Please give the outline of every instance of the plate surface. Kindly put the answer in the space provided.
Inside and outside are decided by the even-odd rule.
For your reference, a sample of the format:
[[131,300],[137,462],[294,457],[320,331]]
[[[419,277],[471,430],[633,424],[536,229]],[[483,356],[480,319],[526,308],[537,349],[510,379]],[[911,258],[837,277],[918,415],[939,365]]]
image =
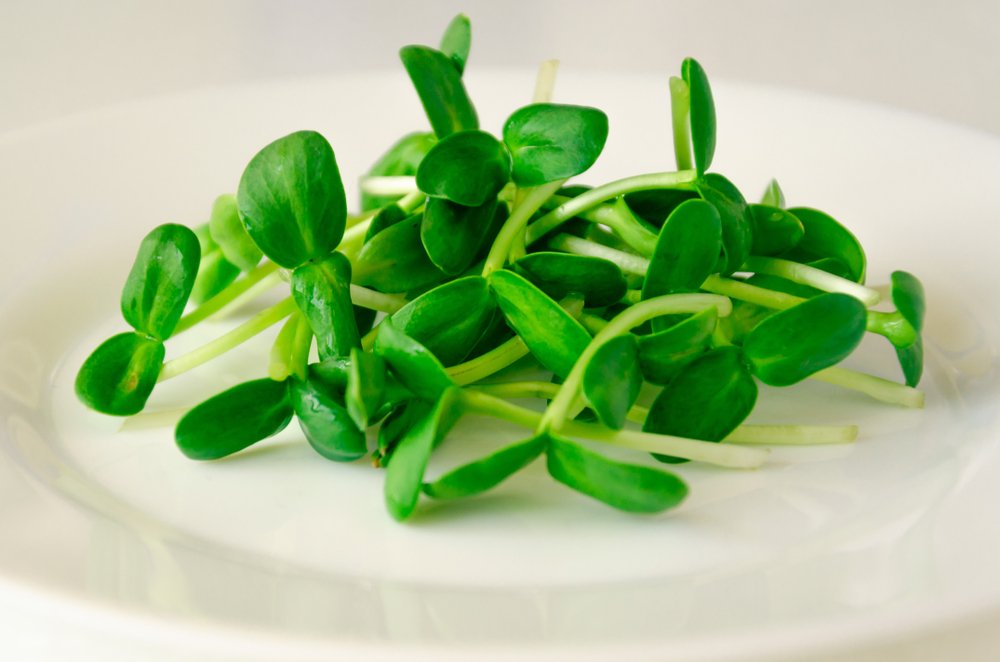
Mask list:
[[[792,203],[832,212],[857,234],[869,253],[869,283],[885,283],[892,269],[912,270],[928,290],[926,410],[910,411],[883,406],[826,385],[809,383],[786,393],[765,392],[755,422],[858,423],[863,433],[854,446],[775,450],[765,469],[744,473],[682,465],[693,495],[679,510],[652,518],[623,515],[562,489],[534,467],[491,494],[457,507],[426,507],[412,525],[395,525],[383,511],[380,474],[363,465],[333,465],[313,454],[294,431],[224,462],[190,463],[174,449],[169,428],[118,432],[119,423],[84,411],[72,394],[74,372],[95,343],[120,328],[116,300],[139,239],[156,223],[204,221],[216,194],[234,190],[248,157],[273,138],[304,127],[320,130],[332,142],[352,198],[355,178],[397,135],[423,127],[420,109],[401,75],[381,74],[314,79],[214,91],[124,106],[0,138],[0,175],[5,197],[0,290],[0,530],[0,590],[112,632],[237,660],[358,654],[401,660],[415,653],[565,655],[567,659],[748,657],[822,650],[908,634],[1000,606],[1000,533],[993,506],[1000,498],[996,281],[1000,204],[991,192],[1000,163],[1000,140],[887,109],[782,90],[718,83],[719,141],[714,169],[729,176],[752,200],[775,175]],[[556,101],[599,105],[611,118],[610,144],[586,182],[672,168],[665,79],[565,73],[557,84]],[[166,383],[150,407],[181,406],[262,370],[267,337],[206,370]],[[529,99],[531,74],[470,71],[470,88],[486,128],[497,132],[506,114]],[[458,428],[434,471],[520,432],[477,419]],[[887,343],[867,339],[850,366],[897,379],[893,353]]]

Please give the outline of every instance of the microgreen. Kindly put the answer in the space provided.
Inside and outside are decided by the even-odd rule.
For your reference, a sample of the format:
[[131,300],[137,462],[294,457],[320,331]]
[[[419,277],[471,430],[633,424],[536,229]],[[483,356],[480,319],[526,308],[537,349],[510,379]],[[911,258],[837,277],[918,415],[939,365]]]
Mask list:
[[[155,384],[198,368],[280,323],[267,357],[258,357],[264,378],[243,382],[191,407],[174,429],[177,447],[194,460],[215,460],[240,452],[298,422],[298,439],[326,459],[344,463],[365,458],[384,471],[384,502],[390,515],[401,522],[418,514],[421,495],[444,503],[505,487],[505,481],[541,458],[554,481],[619,510],[650,514],[678,506],[689,491],[683,478],[650,465],[617,460],[618,454],[650,453],[663,462],[692,461],[735,469],[757,468],[767,460],[767,450],[743,444],[850,443],[858,436],[856,425],[744,425],[759,398],[781,397],[776,388],[758,392],[758,383],[789,388],[808,378],[863,393],[887,403],[920,408],[925,296],[921,282],[905,271],[891,273],[891,308],[875,308],[882,291],[864,286],[868,261],[856,236],[823,210],[787,206],[783,190],[771,179],[759,203],[749,204],[737,186],[713,167],[717,133],[715,104],[706,71],[690,57],[669,82],[676,171],[633,174],[587,186],[568,180],[590,170],[602,153],[609,134],[609,118],[600,108],[551,102],[556,67],[549,61],[540,69],[534,103],[511,111],[498,135],[483,130],[463,82],[470,56],[471,24],[460,14],[446,27],[438,47],[406,46],[399,54],[433,130],[399,137],[361,178],[361,214],[349,216],[335,150],[321,134],[304,129],[261,148],[244,169],[237,191],[216,197],[209,220],[193,231],[179,224],[161,225],[143,240],[120,297],[123,321],[133,328],[100,343],[79,369],[75,390],[86,407],[118,417],[139,414],[155,396]],[[496,418],[528,429],[527,437],[494,444],[465,463],[428,477],[434,451],[464,414]],[[868,332],[886,337],[897,355],[905,384],[841,367]],[[232,328],[180,356],[172,356],[173,337],[227,314]],[[249,313],[239,308],[277,287],[285,294]],[[514,401],[535,398],[534,408]]]

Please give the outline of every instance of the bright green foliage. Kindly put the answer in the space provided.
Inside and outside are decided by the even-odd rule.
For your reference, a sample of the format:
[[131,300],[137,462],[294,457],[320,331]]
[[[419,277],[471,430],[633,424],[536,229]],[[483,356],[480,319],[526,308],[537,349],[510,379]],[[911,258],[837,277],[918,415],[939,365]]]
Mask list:
[[620,429],[624,427],[626,416],[638,398],[643,380],[639,358],[639,342],[635,335],[628,333],[612,339],[600,346],[586,367],[583,379],[583,391],[601,422],[612,429]]
[[493,200],[510,179],[511,159],[506,147],[489,133],[476,130],[469,130],[450,134],[433,146],[421,163],[416,176],[417,186],[424,192],[431,196],[444,198],[460,205],[476,207]]
[[367,444],[365,434],[357,425],[345,406],[343,396],[310,375],[305,381],[292,380],[289,387],[291,404],[306,439],[315,451],[322,456],[333,461],[344,462],[356,460],[367,454]]
[[515,272],[525,277],[553,299],[560,300],[572,294],[582,294],[588,307],[600,307],[618,303],[625,296],[628,287],[624,274],[615,263],[602,258],[547,251],[541,251],[526,255],[513,264]]
[[291,280],[292,293],[298,307],[308,321],[317,340],[320,359],[346,355],[354,348],[360,346],[360,339],[350,296],[351,266],[349,259],[335,251],[322,260],[304,264],[293,272]]
[[75,384],[76,394],[85,405],[102,413],[118,416],[129,416],[141,411],[154,387],[162,365],[165,349],[162,342],[133,332],[128,332],[111,337],[100,345],[86,360],[78,373]]
[[213,206],[209,223],[209,231],[213,240],[219,247],[226,259],[240,269],[245,271],[253,268],[259,263],[263,254],[250,237],[242,223],[239,214],[236,196],[229,194],[218,196]]
[[510,116],[504,126],[503,139],[513,158],[513,179],[519,186],[536,186],[549,182],[566,179],[582,173],[591,167],[603,150],[608,134],[608,119],[604,112],[594,108],[544,103],[538,103],[521,108]]
[[[388,176],[414,176],[423,158],[436,142],[434,134],[426,132],[413,132],[402,137],[387,150],[372,166],[366,174],[365,177]],[[396,200],[399,196],[384,196],[368,194],[362,191],[361,198],[361,211],[368,211],[385,207]]]
[[463,73],[470,53],[471,45],[471,24],[469,18],[463,14],[458,14],[447,27],[442,37],[439,50],[450,59],[455,66],[459,74]]
[[543,434],[503,447],[485,457],[452,470],[431,483],[424,483],[423,492],[434,499],[456,499],[478,494],[493,488],[532,462],[544,452],[548,445],[548,436]]
[[442,138],[456,132],[479,129],[478,117],[462,81],[461,75],[452,58],[438,50],[423,46],[405,46],[400,51],[400,57],[423,105],[426,114],[437,137]]
[[716,145],[716,116],[714,102],[707,75],[699,63],[690,57],[682,62],[682,77],[688,87],[690,98],[690,126],[694,160],[699,174],[703,174],[710,168]]
[[782,256],[800,262],[807,262],[827,258],[838,260],[847,271],[848,278],[862,284],[865,280],[866,268],[866,256],[860,243],[850,231],[828,214],[811,208],[795,207],[788,210],[801,222],[804,229],[804,235],[794,248]]

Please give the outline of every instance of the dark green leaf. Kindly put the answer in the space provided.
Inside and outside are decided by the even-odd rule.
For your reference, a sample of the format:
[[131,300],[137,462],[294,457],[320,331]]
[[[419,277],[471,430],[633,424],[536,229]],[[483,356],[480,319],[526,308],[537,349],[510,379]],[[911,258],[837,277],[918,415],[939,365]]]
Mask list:
[[659,234],[642,288],[642,299],[647,299],[662,295],[685,292],[696,292],[705,280],[716,268],[722,246],[722,228],[719,214],[714,206],[701,200],[689,200],[676,208],[664,224]]
[[711,307],[687,318],[664,330],[638,337],[639,347],[639,360],[642,373],[646,380],[656,384],[663,385],[669,382],[684,365],[710,347],[713,333],[718,319],[718,313],[716,307]]
[[364,241],[367,242],[380,232],[409,218],[411,215],[395,204],[389,204],[382,209],[375,215],[370,223],[365,235]]
[[904,375],[906,386],[914,387],[919,384],[922,375],[923,367],[923,345],[922,338],[918,335],[913,343],[905,347],[894,347]]
[[524,278],[510,271],[494,271],[489,277],[490,286],[497,296],[499,304],[509,325],[518,333],[536,359],[546,368],[563,378],[567,376],[578,358],[590,341],[590,336],[580,323],[570,315],[553,300]]
[[433,146],[421,163],[416,176],[416,182],[419,189],[430,196],[441,197],[462,205],[476,207],[493,200],[510,179],[511,158],[503,144],[487,132],[475,130],[467,130],[448,135]]
[[308,321],[316,338],[320,360],[334,356],[347,355],[352,348],[361,346],[350,293],[351,271],[350,261],[339,252],[334,252],[323,260],[304,264],[293,271],[291,281],[292,294],[298,307]]
[[[758,391],[756,384],[737,347],[728,346],[709,351],[691,361],[671,380],[654,401],[643,427],[643,431],[715,442],[721,441],[740,425],[753,409]],[[678,461],[674,458],[656,455],[661,461]]]
[[623,196],[625,203],[635,216],[655,227],[661,227],[672,212],[685,201],[700,198],[699,194],[693,191],[673,189],[652,189],[654,190],[632,192]]
[[920,335],[923,328],[926,307],[924,289],[919,280],[909,272],[897,271],[891,274],[891,286],[892,300],[899,313],[916,331],[916,341],[907,347],[895,347],[908,387],[914,387],[920,382],[923,369],[923,344]]
[[387,318],[379,325],[375,345],[375,352],[384,358],[399,381],[418,397],[427,400],[436,400],[449,388],[454,385],[441,364],[429,350],[396,328],[392,320]]
[[682,64],[682,76],[690,91],[690,125],[694,160],[698,174],[703,174],[710,168],[716,144],[716,116],[713,98],[707,75],[699,63],[691,58],[686,58]]
[[795,247],[804,236],[804,229],[799,219],[789,212],[778,207],[752,203],[749,207],[753,225],[753,242],[751,252],[756,255],[763,255],[768,256],[779,255]]
[[400,50],[400,57],[417,92],[432,127],[437,137],[441,138],[458,131],[478,129],[478,117],[465,89],[461,76],[450,57],[437,50],[423,46],[406,46]]
[[[422,160],[426,154],[435,143],[436,139],[432,133],[422,132],[414,132],[406,135],[391,146],[367,172],[365,177],[390,176],[414,176]],[[361,198],[361,211],[367,211],[386,206],[402,196],[383,196],[368,194],[362,191]]]
[[850,231],[826,213],[811,208],[798,207],[787,209],[802,222],[805,233],[801,241],[790,251],[781,257],[805,263],[824,258],[834,258],[840,261],[849,269],[850,279],[860,283],[864,283],[866,268],[866,258],[862,246]]
[[421,216],[417,215],[388,227],[374,236],[361,248],[355,261],[354,280],[356,284],[373,288],[383,292],[394,293],[408,292],[420,289],[444,279],[446,275],[436,267],[428,256],[420,238]]
[[639,513],[655,513],[678,506],[689,492],[685,483],[676,475],[652,468],[638,465],[616,462],[567,440],[551,437],[547,455],[548,470],[552,477],[573,489],[621,510]]
[[221,250],[216,247],[213,251],[207,253],[203,251],[199,266],[198,273],[193,286],[190,299],[194,304],[200,304],[212,298],[236,280],[241,272],[239,268],[228,261],[222,254]]
[[486,330],[492,318],[496,306],[490,293],[486,280],[478,276],[469,276],[440,285],[410,302],[391,316],[394,326],[432,352],[442,364],[447,366],[456,364],[464,359]]
[[515,271],[529,280],[555,300],[559,300],[572,293],[583,294],[587,307],[602,307],[621,301],[627,291],[627,283],[621,270],[615,263],[601,258],[557,252],[537,252],[526,255],[514,263]]
[[357,425],[348,411],[340,394],[326,386],[323,382],[311,376],[304,381],[292,380],[290,389],[291,403],[302,430],[309,444],[322,456],[333,461],[346,462],[362,458],[367,452],[367,443],[365,434]]
[[599,347],[585,368],[582,385],[584,393],[601,422],[606,426],[613,429],[623,428],[629,411],[635,403],[641,389],[643,380],[639,362],[639,342],[635,335],[628,333],[609,340]]
[[363,430],[367,428],[370,420],[382,401],[386,380],[386,369],[384,361],[380,356],[365,352],[358,348],[352,348],[350,355],[350,368],[345,398],[347,411],[359,429]]
[[214,203],[209,222],[209,229],[212,239],[219,247],[227,260],[245,271],[253,268],[261,261],[262,253],[250,237],[240,219],[236,196],[229,194],[218,197]]
[[86,359],[76,378],[75,389],[78,397],[88,407],[102,413],[118,416],[134,415],[142,410],[157,381],[163,362],[165,351],[163,343],[133,332],[127,332],[112,337],[105,341]]
[[548,103],[536,103],[521,108],[513,113],[504,125],[503,140],[510,150],[513,161],[513,179],[519,186],[534,186],[578,175],[591,167],[603,150],[608,134],[608,120],[606,114],[596,108]]
[[268,379],[260,379],[239,384],[207,400],[190,410],[179,422],[175,431],[175,441],[185,456],[197,460],[209,460],[221,458],[239,451],[284,429],[291,419],[293,413],[286,384]]
[[170,337],[182,315],[196,279],[199,267],[201,252],[199,240],[191,229],[177,224],[165,224],[156,228],[145,237],[141,243],[121,296],[121,311],[125,320],[136,330],[163,341]]
[[756,376],[765,383],[776,386],[786,386],[797,382],[818,371],[840,362],[857,347],[865,333],[867,314],[864,304],[847,294],[829,293],[815,297],[793,307],[776,313],[759,323],[746,337],[743,344],[744,353]]
[[401,522],[410,517],[416,507],[429,457],[433,449],[444,437],[461,414],[460,399],[460,388],[449,388],[440,393],[436,401],[410,405],[418,408],[415,421],[395,446],[387,468],[384,486],[386,506],[393,518]]
[[448,25],[442,37],[440,44],[440,51],[451,59],[459,74],[463,73],[471,49],[471,26],[468,16],[458,13]]
[[346,221],[346,199],[340,174],[333,150],[324,137],[313,131],[299,131],[274,141],[256,154],[245,169],[240,181],[237,196],[239,212],[249,236],[268,258],[285,268],[293,269],[311,259],[324,257],[336,248],[342,238]]
[[702,176],[698,183],[698,189],[704,199],[715,207],[719,213],[721,221],[724,258],[722,271],[724,276],[739,271],[750,252],[753,239],[753,223],[747,203],[741,193],[727,178],[715,173]]
[[466,497],[484,492],[496,486],[532,462],[545,451],[548,443],[548,436],[543,434],[507,446],[485,457],[452,470],[434,481],[423,485],[424,493],[436,499],[454,499]]
[[429,258],[441,271],[451,276],[455,276],[463,272],[475,261],[480,247],[491,224],[497,203],[495,198],[477,207],[470,207],[457,204],[441,198],[429,198],[426,204],[420,228],[421,240]]

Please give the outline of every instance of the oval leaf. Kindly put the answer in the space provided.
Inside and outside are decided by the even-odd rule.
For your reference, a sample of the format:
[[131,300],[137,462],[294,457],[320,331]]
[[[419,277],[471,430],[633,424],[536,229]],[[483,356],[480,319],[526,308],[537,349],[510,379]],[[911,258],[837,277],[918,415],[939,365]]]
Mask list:
[[121,300],[121,311],[125,320],[136,330],[162,341],[170,337],[181,317],[197,277],[201,255],[200,241],[191,229],[177,224],[165,224],[156,228],[144,238],[123,289]]
[[447,27],[442,37],[439,50],[452,61],[459,74],[463,73],[471,48],[471,26],[469,18],[464,14],[457,14]]
[[420,227],[421,240],[429,258],[441,271],[450,276],[455,276],[466,270],[475,260],[492,221],[497,203],[495,198],[475,207],[460,205],[441,198],[430,198],[426,204]]
[[478,129],[478,117],[465,89],[461,76],[450,57],[437,50],[425,46],[411,45],[400,49],[400,57],[417,92],[432,127],[438,138],[442,138],[454,132]]
[[391,316],[395,327],[428,349],[445,366],[455,365],[463,360],[483,335],[489,325],[496,307],[485,279],[478,276],[469,276],[440,285],[410,302]]
[[548,444],[548,435],[539,435],[507,446],[485,457],[452,470],[431,483],[425,483],[423,487],[424,493],[436,499],[453,499],[466,497],[481,493],[493,488],[532,462],[545,451]]
[[389,293],[401,293],[420,289],[444,279],[446,275],[434,265],[428,256],[420,237],[421,216],[416,215],[388,227],[372,237],[359,251],[354,264],[354,283]]
[[555,252],[537,252],[524,256],[514,263],[515,271],[529,280],[556,301],[574,293],[583,295],[587,307],[604,307],[621,301],[627,291],[627,282],[621,270],[615,263],[602,258]]
[[865,306],[853,296],[837,293],[829,293],[815,297],[793,307],[776,313],[763,320],[747,334],[743,346],[744,354],[751,364],[754,373],[762,382],[775,386],[791,385],[818,371],[836,364],[845,358],[857,347],[865,333],[867,317]]
[[690,124],[694,161],[699,174],[705,173],[710,167],[713,159],[716,142],[716,115],[713,97],[707,75],[699,63],[691,58],[686,58],[682,64],[682,77],[688,87],[690,96]]
[[635,403],[641,389],[643,380],[639,362],[639,348],[638,339],[633,334],[628,333],[607,341],[596,350],[590,362],[586,365],[582,384],[584,393],[601,422],[612,429],[622,429],[629,411]]
[[292,293],[297,306],[308,321],[316,338],[320,360],[349,354],[352,348],[360,347],[360,338],[350,293],[351,265],[348,259],[338,251],[320,261],[307,263],[294,270],[291,279]]
[[85,405],[101,413],[118,416],[129,416],[140,412],[156,384],[163,362],[165,350],[162,342],[132,332],[128,332],[111,337],[100,345],[86,360],[78,373],[75,384],[76,394]]
[[387,318],[378,327],[375,345],[375,352],[383,357],[401,383],[418,397],[428,400],[437,400],[445,390],[455,385],[441,364],[428,349],[396,328],[392,320]]
[[805,232],[801,221],[791,213],[778,207],[752,203],[749,207],[753,224],[753,241],[751,251],[754,255],[772,256],[779,255],[792,249],[801,241]]
[[[364,177],[389,176],[414,176],[423,158],[436,142],[434,134],[426,132],[414,132],[404,136],[391,146],[370,168]],[[363,212],[383,207],[399,199],[400,195],[387,196],[375,195],[367,193],[362,189],[361,198],[361,208]]]
[[524,278],[510,271],[500,270],[489,275],[489,285],[497,296],[499,305],[508,323],[518,334],[538,361],[547,369],[565,379],[580,355],[592,339],[583,326],[552,299]]
[[236,280],[241,272],[240,268],[225,259],[220,249],[216,248],[211,253],[203,251],[197,275],[189,299],[196,304],[200,304],[212,298]]
[[382,402],[386,381],[386,369],[384,360],[376,354],[364,352],[358,348],[352,348],[350,356],[350,368],[345,396],[346,409],[359,429],[363,430],[367,428],[370,420]]
[[864,283],[866,271],[866,257],[860,242],[848,229],[826,213],[811,208],[798,207],[787,209],[803,224],[804,236],[793,249],[781,256],[789,259],[805,263],[826,258],[838,259],[848,270],[848,277],[858,283]]
[[290,384],[290,401],[301,428],[310,446],[322,456],[333,461],[346,462],[362,458],[367,452],[367,442],[365,434],[355,423],[338,394],[327,387],[321,382],[310,377],[303,381],[293,379]]
[[439,141],[428,153],[420,164],[416,177],[416,182],[419,189],[430,196],[441,197],[462,205],[476,207],[494,199],[509,180],[511,165],[510,156],[503,144],[485,131],[471,130],[451,134]]
[[268,379],[260,379],[239,384],[207,400],[190,410],[178,423],[175,432],[176,444],[185,456],[197,460],[209,460],[221,458],[237,452],[284,429],[292,418],[292,407],[289,401],[286,384]]
[[896,271],[891,274],[891,296],[894,304],[899,312],[911,325],[918,333],[922,331],[926,307],[924,289],[921,282],[913,275],[904,271]]
[[722,269],[723,275],[729,275],[739,270],[750,253],[752,242],[753,223],[746,201],[740,192],[727,178],[715,173],[702,176],[698,183],[698,189],[704,200],[712,204],[719,213],[722,226],[722,234],[724,258]]
[[687,318],[664,330],[638,337],[640,367],[644,378],[651,383],[663,385],[669,382],[683,366],[710,347],[714,330],[718,319],[718,313],[716,307],[711,307]]
[[508,118],[503,130],[503,139],[511,153],[513,164],[513,180],[520,186],[534,186],[575,176],[590,168],[603,150],[608,134],[608,119],[605,113],[595,108],[547,103],[536,103],[519,109]]
[[454,424],[460,412],[460,407],[456,406],[460,401],[460,389],[450,388],[441,393],[436,402],[417,403],[412,425],[398,442],[392,452],[386,472],[384,491],[387,508],[394,519],[402,521],[410,517],[416,507],[429,457],[433,449],[444,437]]
[[[758,391],[756,384],[737,347],[729,346],[710,351],[693,360],[665,387],[654,401],[643,427],[643,431],[715,442],[721,441],[740,425],[753,409]],[[676,461],[675,457],[657,456],[662,461]]]
[[666,294],[698,291],[701,285],[717,266],[722,246],[722,228],[719,213],[713,205],[700,200],[689,200],[677,207],[664,224],[659,234],[642,287],[642,300]]
[[244,171],[240,181],[237,196],[239,212],[249,236],[268,258],[285,268],[293,269],[311,259],[324,257],[336,248],[342,239],[346,220],[346,200],[339,170],[332,147],[323,136],[313,131],[299,131],[272,142],[255,155]]
[[214,203],[209,222],[209,229],[212,239],[220,248],[226,259],[244,271],[252,269],[260,262],[262,255],[260,250],[250,237],[240,219],[236,196],[227,194],[218,197]]
[[652,468],[613,461],[578,444],[551,436],[547,454],[547,469],[553,478],[573,489],[623,511],[642,513],[656,513],[675,507],[683,501],[689,491],[686,484],[676,475]]

